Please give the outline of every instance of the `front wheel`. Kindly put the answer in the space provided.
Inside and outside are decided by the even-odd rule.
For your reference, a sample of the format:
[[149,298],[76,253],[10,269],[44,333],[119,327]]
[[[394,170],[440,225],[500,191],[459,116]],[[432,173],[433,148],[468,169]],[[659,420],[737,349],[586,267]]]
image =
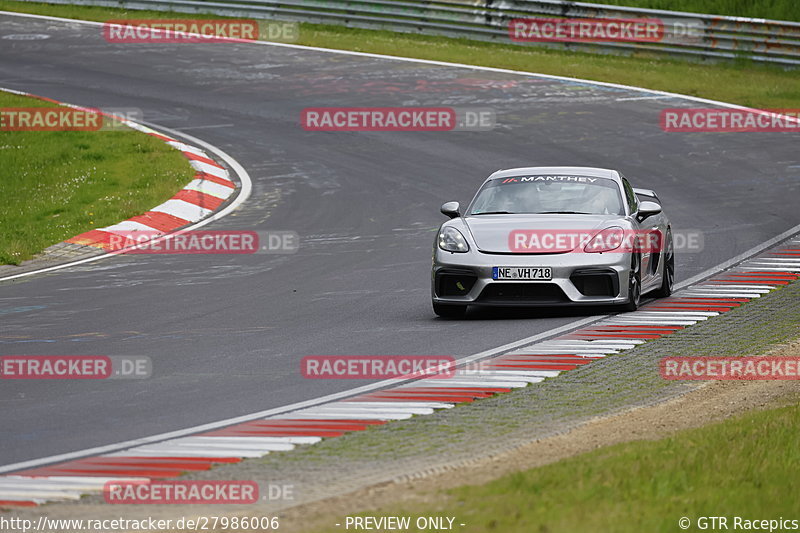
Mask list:
[[641,260],[638,254],[631,254],[632,257],[628,284],[628,302],[622,305],[622,311],[629,312],[636,311],[640,302],[641,292]]
[[442,304],[433,302],[433,309],[435,314],[443,318],[461,318],[465,316],[467,308],[467,305],[462,305]]
[[665,298],[671,295],[673,291],[674,281],[674,273],[675,265],[674,248],[671,230],[667,230],[666,247],[663,258],[663,264],[662,285],[652,294],[658,298]]

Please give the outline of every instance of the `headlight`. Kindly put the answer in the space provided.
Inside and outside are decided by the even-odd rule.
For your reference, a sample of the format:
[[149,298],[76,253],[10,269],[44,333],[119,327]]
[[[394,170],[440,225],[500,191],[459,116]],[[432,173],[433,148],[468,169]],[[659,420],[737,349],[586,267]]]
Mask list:
[[445,251],[460,253],[468,252],[469,247],[462,233],[453,227],[447,226],[440,231],[438,238],[438,244],[439,248]]
[[624,232],[622,228],[618,227],[611,227],[601,231],[591,238],[584,248],[584,251],[588,253],[598,253],[611,251],[618,248],[622,245],[624,237]]

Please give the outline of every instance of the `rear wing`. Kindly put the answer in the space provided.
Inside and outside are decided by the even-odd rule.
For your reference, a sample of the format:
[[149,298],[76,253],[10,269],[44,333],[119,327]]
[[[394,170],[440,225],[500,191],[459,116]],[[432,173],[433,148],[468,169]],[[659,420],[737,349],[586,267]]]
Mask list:
[[637,197],[641,200],[655,200],[657,203],[661,203],[656,193],[652,190],[640,188],[632,188]]

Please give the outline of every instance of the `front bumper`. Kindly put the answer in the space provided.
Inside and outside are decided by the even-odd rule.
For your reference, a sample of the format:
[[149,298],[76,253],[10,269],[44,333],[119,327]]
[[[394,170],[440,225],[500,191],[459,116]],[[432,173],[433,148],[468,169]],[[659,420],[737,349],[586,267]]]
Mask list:
[[[628,300],[628,282],[631,260],[629,253],[611,252],[603,253],[525,254],[491,254],[472,250],[466,253],[454,253],[442,251],[437,247],[434,253],[432,273],[432,298],[435,303],[444,304],[503,306],[527,306],[594,305],[623,304]],[[552,269],[552,281],[501,281],[492,279],[492,270],[494,266],[509,267],[548,267]]]

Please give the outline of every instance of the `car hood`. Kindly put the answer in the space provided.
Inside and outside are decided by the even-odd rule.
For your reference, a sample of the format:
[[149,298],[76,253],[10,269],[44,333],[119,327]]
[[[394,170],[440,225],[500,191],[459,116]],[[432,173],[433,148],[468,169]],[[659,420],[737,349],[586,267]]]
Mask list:
[[[560,214],[534,215],[481,215],[464,217],[464,222],[469,230],[479,250],[486,253],[525,253],[518,249],[513,249],[510,237],[514,233],[521,233],[529,236],[535,233],[540,239],[546,235],[566,235],[587,234],[592,235],[605,228],[622,224],[623,217],[616,215],[582,215]],[[550,253],[567,253],[575,247],[569,246],[559,246],[558,241],[554,241],[554,246],[546,249]],[[538,253],[543,253],[540,248]]]

